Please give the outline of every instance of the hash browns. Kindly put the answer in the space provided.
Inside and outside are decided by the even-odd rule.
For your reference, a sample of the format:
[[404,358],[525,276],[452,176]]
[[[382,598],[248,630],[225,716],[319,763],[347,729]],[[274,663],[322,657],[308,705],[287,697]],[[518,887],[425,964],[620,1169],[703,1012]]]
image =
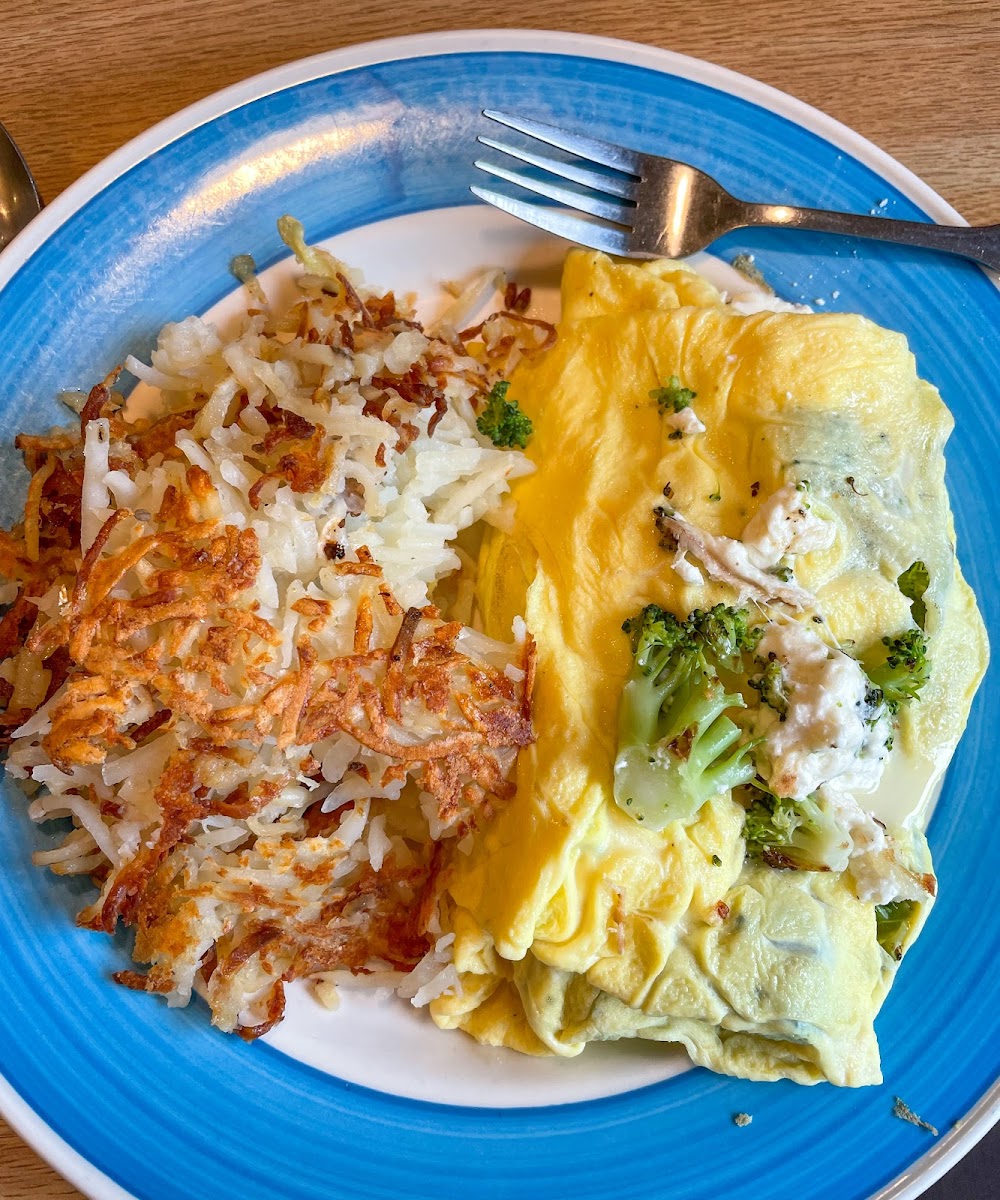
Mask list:
[[[229,341],[195,318],[163,330],[151,367],[127,363],[157,390],[145,413],[114,391],[120,369],[93,388],[81,406],[79,426],[17,438],[30,478],[22,523],[0,534],[0,572],[9,606],[0,623],[0,728],[10,774],[24,781],[33,820],[71,817],[72,832],[34,858],[61,874],[88,874],[100,891],[77,918],[83,927],[111,934],[120,922],[135,929],[135,959],[149,971],[117,971],[117,982],[185,1004],[196,987],[206,996],[216,1026],[252,1040],[282,1019],[285,982],[337,969],[408,971],[435,952],[437,896],[449,856],[514,790],[509,778],[518,750],[531,741],[532,640],[499,643],[436,608],[429,593],[460,561],[449,544],[459,530],[498,510],[509,479],[529,468],[518,453],[494,449],[474,428],[477,407],[501,374],[551,341],[552,328],[514,313],[499,314],[463,338],[448,328],[429,336],[392,294],[376,295],[331,255],[306,247],[299,297],[286,312],[272,312],[256,279],[248,280],[248,312]],[[439,987],[458,984],[452,968]]]

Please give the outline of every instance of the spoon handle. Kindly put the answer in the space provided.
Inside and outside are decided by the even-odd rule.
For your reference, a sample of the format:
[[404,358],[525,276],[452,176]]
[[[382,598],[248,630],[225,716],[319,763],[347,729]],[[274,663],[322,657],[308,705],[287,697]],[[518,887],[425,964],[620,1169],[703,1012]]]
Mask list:
[[0,250],[41,210],[41,201],[34,181],[18,148],[4,127],[0,123]]
[[994,270],[1000,270],[1000,225],[980,226],[953,226],[783,205],[748,204],[743,205],[743,220],[746,225],[804,229],[867,238],[932,249],[970,258]]

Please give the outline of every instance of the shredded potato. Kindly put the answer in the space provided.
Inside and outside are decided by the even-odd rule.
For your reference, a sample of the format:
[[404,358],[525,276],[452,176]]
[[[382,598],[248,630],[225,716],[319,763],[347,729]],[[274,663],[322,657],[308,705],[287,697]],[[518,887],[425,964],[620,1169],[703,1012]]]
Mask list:
[[495,449],[474,427],[481,399],[513,362],[549,343],[551,330],[516,313],[503,314],[462,340],[451,331],[431,337],[390,294],[375,294],[333,257],[312,252],[291,230],[309,272],[289,310],[272,312],[252,271],[247,276],[251,306],[229,342],[197,317],[164,328],[149,367],[128,359],[129,369],[160,390],[139,416],[129,414],[110,377],[89,392],[76,429],[17,439],[32,477],[22,525],[0,535],[0,573],[14,599],[0,621],[0,725],[9,774],[26,782],[35,821],[71,816],[74,831],[34,857],[57,873],[90,875],[99,890],[78,916],[83,927],[112,933],[120,922],[136,928],[135,957],[148,971],[121,970],[116,980],[183,1005],[200,990],[218,1027],[254,1039],[282,1018],[286,981],[312,976],[327,1004],[335,1003],[331,972],[418,971],[405,994],[421,1004],[458,982],[435,915],[437,892],[450,848],[470,836],[513,791],[509,778],[517,752],[531,741],[532,640],[522,626],[508,644],[474,634],[433,604],[434,586],[463,564],[451,543],[460,530],[499,509],[510,479],[531,468],[521,454]]

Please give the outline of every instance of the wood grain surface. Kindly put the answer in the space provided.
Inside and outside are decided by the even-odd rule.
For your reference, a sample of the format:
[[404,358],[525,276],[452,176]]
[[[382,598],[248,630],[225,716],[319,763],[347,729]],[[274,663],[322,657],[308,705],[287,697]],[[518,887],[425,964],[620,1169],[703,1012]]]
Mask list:
[[[337,0],[313,6],[282,0],[0,0],[0,120],[17,140],[47,201],[119,146],[156,122],[216,90],[274,66],[320,51],[389,35],[490,26],[561,29],[631,39],[687,53],[751,75],[815,105],[865,135],[921,176],[972,222],[1000,222],[1000,97],[996,65],[1000,59],[1000,0],[898,0],[893,4],[859,4],[854,0],[658,0],[638,5],[625,0],[551,0],[546,9],[525,0],[507,0],[501,20],[466,0],[425,0],[417,11],[379,0]],[[5,1200],[44,1200],[80,1196],[0,1122],[0,1196]],[[984,1199],[1000,1195],[996,1178],[963,1195]],[[933,1195],[951,1196],[944,1183]]]

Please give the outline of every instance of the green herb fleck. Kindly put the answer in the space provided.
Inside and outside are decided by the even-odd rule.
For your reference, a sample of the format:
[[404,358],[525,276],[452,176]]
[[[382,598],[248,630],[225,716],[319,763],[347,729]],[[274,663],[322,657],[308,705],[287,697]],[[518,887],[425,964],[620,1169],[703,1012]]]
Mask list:
[[713,854],[711,860],[713,865],[717,867],[722,866],[722,860],[717,854]]
[[696,397],[697,393],[682,385],[678,377],[672,375],[665,386],[654,389],[649,392],[649,397],[656,402],[661,414],[678,413],[689,406]]
[[478,430],[493,441],[496,446],[508,448],[516,446],[524,450],[533,428],[531,420],[523,413],[516,401],[507,400],[507,395],[510,385],[507,380],[499,380],[493,387],[487,398],[486,407],[476,422]]
[[756,265],[754,255],[746,252],[742,252],[735,255],[731,261],[733,268],[749,280],[766,290],[768,294],[774,295],[773,290],[767,282],[764,276]]
[[709,494],[708,498],[710,501],[717,502],[721,501],[721,493],[717,491]]
[[895,1117],[908,1122],[938,1136],[938,1129],[918,1116],[900,1097],[895,1096],[892,1112]]

